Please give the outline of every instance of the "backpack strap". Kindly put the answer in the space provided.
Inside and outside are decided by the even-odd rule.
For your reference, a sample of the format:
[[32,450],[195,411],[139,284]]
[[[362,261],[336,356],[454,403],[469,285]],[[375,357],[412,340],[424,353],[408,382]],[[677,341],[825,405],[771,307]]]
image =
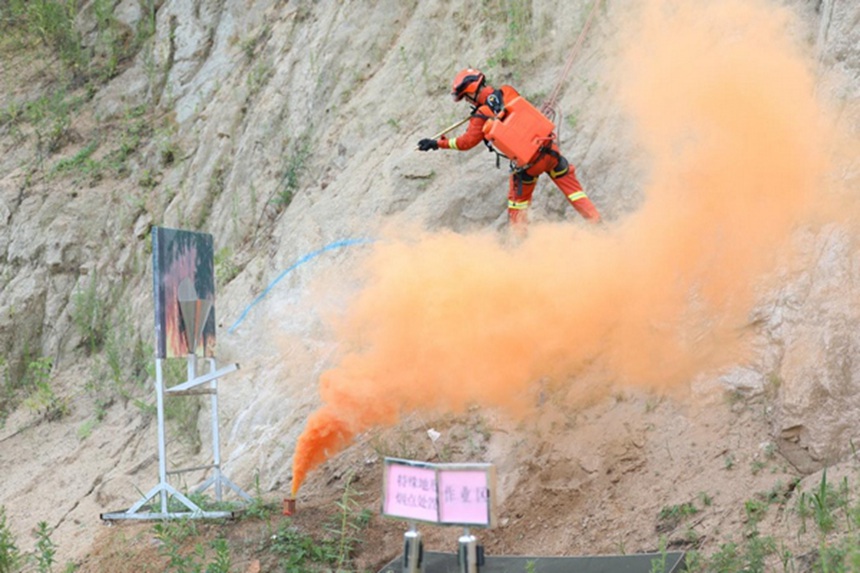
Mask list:
[[510,158],[509,158],[495,148],[490,141],[484,139],[484,144],[488,147],[488,151],[492,152],[496,154],[496,169],[500,168],[500,161],[502,157],[510,161]]
[[540,148],[537,154],[531,162],[521,167],[518,167],[511,161],[511,170],[515,172],[524,172],[530,168],[545,155],[550,155],[560,162],[564,161],[564,168],[558,172],[563,175],[568,167],[567,162],[561,154],[553,149],[552,150],[551,143]]
[[[482,113],[478,113],[479,106],[472,106],[470,117],[483,119],[484,120],[497,119],[496,115],[487,115]],[[485,139],[483,139],[484,144],[486,145],[489,151],[496,154],[496,167],[500,169],[500,161],[501,157],[508,158],[495,149],[491,142]],[[491,96],[497,93],[501,94],[500,90],[496,90]]]
[[[475,117],[487,120],[501,120],[504,115],[505,108],[503,91],[501,88],[493,91],[487,98],[484,103],[491,111],[492,115],[478,113],[479,106],[473,106],[471,113],[471,117]],[[505,155],[497,150],[489,140],[483,140],[489,151],[496,153],[496,167],[500,169],[501,157],[509,161],[512,172],[514,169],[514,163]]]

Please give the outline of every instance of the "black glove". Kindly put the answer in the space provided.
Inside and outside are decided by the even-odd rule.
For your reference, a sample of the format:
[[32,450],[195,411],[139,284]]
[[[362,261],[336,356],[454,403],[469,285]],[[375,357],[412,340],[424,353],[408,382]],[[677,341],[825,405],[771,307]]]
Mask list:
[[418,149],[421,151],[435,150],[438,149],[438,144],[437,140],[427,138],[421,139],[418,143]]

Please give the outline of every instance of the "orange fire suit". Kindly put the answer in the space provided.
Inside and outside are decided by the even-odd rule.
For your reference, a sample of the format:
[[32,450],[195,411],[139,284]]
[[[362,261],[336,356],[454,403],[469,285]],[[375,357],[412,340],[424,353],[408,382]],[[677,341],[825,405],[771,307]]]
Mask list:
[[[509,178],[508,211],[509,222],[517,226],[527,224],[527,213],[538,178],[542,173],[547,173],[578,213],[587,220],[595,223],[600,221],[600,215],[596,207],[587,196],[575,174],[575,168],[560,154],[557,142],[552,142],[551,146],[542,150],[527,168],[514,170]],[[487,96],[494,91],[492,87],[486,86],[481,91],[477,99],[479,105],[473,110],[466,132],[452,140],[444,136],[437,140],[438,148],[464,151],[472,148],[484,140],[483,127],[487,117],[493,116],[493,111],[485,104]]]

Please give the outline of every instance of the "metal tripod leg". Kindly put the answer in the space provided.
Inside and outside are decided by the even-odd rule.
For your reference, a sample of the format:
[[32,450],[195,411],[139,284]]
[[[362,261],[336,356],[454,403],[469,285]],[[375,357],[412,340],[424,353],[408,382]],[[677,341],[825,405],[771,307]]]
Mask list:
[[[159,483],[126,511],[101,514],[102,520],[141,519],[206,518],[222,518],[235,516],[233,511],[205,511],[167,482],[167,471],[164,402],[165,394],[162,359],[158,358],[156,362],[156,390],[159,468]],[[220,445],[218,427],[217,377],[237,369],[236,364],[224,369],[220,373],[215,370],[215,359],[208,359],[210,364],[210,373],[201,379],[196,378],[196,356],[189,354],[187,367],[188,381],[181,386],[189,388],[209,381],[211,391],[212,426],[214,463],[212,467],[215,473],[194,491],[199,493],[214,484],[218,501],[222,501],[222,486],[226,485],[246,501],[252,501],[252,498],[223,474],[220,467]],[[157,496],[159,496],[160,511],[140,512]],[[170,510],[168,502],[170,496],[180,502],[187,511]]]

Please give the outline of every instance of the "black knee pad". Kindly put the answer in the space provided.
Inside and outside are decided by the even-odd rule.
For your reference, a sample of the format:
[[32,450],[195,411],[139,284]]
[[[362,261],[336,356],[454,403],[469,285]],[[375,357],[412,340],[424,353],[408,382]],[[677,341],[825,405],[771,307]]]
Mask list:
[[554,169],[553,169],[548,173],[552,179],[556,179],[565,175],[569,172],[570,167],[568,162],[565,157],[559,156],[558,162]]

